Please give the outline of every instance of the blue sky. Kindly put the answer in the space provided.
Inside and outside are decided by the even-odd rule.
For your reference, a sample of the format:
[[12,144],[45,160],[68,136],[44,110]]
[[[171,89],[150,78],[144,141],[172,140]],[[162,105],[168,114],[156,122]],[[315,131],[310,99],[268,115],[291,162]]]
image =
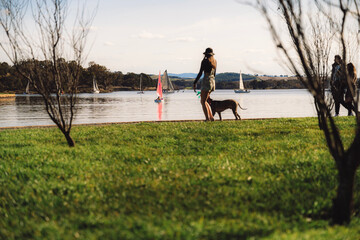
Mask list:
[[[258,12],[251,7],[242,5],[234,0],[100,0],[96,17],[94,21],[89,41],[92,46],[87,62],[94,61],[99,64],[104,65],[112,71],[154,73],[166,70],[171,73],[198,72],[203,51],[208,47],[213,47],[218,63],[218,72],[237,72],[241,70],[246,73],[252,73],[281,74],[286,73],[277,60],[277,55],[265,22]],[[97,0],[87,0],[89,9],[96,4]]]
[[[279,59],[279,53],[275,48],[266,21],[255,8],[238,3],[245,0],[73,0],[69,0],[72,4],[70,10],[76,10],[77,4],[86,3],[88,12],[98,6],[96,15],[88,39],[89,53],[83,67],[87,67],[90,60],[102,65],[113,71],[155,74],[166,70],[170,73],[198,73],[204,50],[208,47],[213,47],[218,64],[217,73],[228,72],[240,72],[254,74],[269,74],[273,75],[290,74]],[[358,66],[358,46],[350,52],[350,60]],[[358,35],[358,25],[348,21],[350,33]],[[339,44],[335,39],[333,43],[332,55],[339,54]],[[36,27],[27,25],[27,29],[36,39]],[[274,15],[277,27],[282,26],[282,20]],[[0,61],[7,61],[6,56],[0,52]],[[286,34],[286,29],[282,29],[281,34]],[[6,36],[0,35],[0,41]],[[285,45],[292,42],[285,40]],[[25,21],[28,25],[32,21]],[[332,56],[328,64],[331,65]],[[74,16],[70,13],[69,18]]]
[[[218,64],[217,72],[236,72],[266,74],[288,74],[279,62],[277,54],[265,21],[258,11],[249,6],[242,5],[235,0],[76,0],[72,2],[71,10],[76,9],[78,3],[86,2],[88,13],[98,5],[97,12],[88,38],[89,54],[83,67],[87,67],[89,62],[92,61],[105,66],[112,71],[116,71],[155,74],[166,70],[170,73],[198,73],[204,50],[208,47],[213,47]],[[7,61],[6,57],[1,52],[0,61]],[[34,26],[27,26],[30,32]]]

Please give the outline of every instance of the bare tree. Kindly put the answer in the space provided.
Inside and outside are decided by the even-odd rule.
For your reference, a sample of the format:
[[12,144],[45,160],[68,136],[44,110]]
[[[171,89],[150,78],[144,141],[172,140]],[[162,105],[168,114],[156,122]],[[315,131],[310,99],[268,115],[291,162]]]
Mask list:
[[[328,148],[335,162],[338,172],[338,179],[339,183],[336,197],[333,201],[333,209],[332,222],[335,224],[345,224],[350,222],[353,209],[353,194],[355,174],[360,162],[360,115],[358,111],[359,98],[355,96],[355,90],[350,80],[350,75],[346,67],[343,69],[344,73],[344,81],[351,94],[351,108],[355,110],[356,118],[355,116],[356,124],[355,135],[349,148],[345,149],[340,132],[331,114],[331,109],[325,98],[322,78],[327,75],[326,65],[328,62],[330,51],[318,52],[324,44],[319,34],[323,34],[322,30],[311,35],[308,28],[309,22],[313,30],[319,30],[326,26],[324,22],[320,22],[316,23],[312,18],[307,18],[304,12],[311,12],[317,16],[316,21],[319,21],[319,16],[325,17],[330,24],[329,31],[333,33],[332,40],[340,44],[339,48],[343,59],[346,63],[349,52],[347,47],[349,42],[353,42],[353,39],[358,37],[351,34],[345,34],[348,30],[354,28],[354,22],[358,22],[360,27],[359,0],[317,0],[313,1],[297,0],[275,0],[271,2],[264,0],[258,0],[250,4],[258,9],[268,22],[270,31],[276,46],[280,50],[291,69],[301,80],[313,96],[318,113],[319,124],[324,133]],[[280,15],[284,20],[287,31],[286,37],[282,35],[273,17],[274,12]],[[311,3],[316,3],[316,7],[307,8]],[[286,41],[289,36],[291,41],[290,47]]]
[[[307,33],[309,37],[313,41],[309,41],[309,45],[310,53],[314,62],[313,65],[313,75],[317,77],[315,79],[321,90],[322,97],[326,103],[330,110],[331,110],[334,104],[333,99],[330,93],[325,91],[329,89],[330,84],[329,73],[330,72],[329,65],[329,58],[332,48],[332,41],[334,37],[334,33],[330,21],[319,21],[319,17],[321,20],[321,16],[317,15],[316,19],[310,14],[307,15],[309,22],[309,29]],[[318,103],[316,98],[314,96],[314,102],[318,117],[319,122],[319,126],[322,130],[323,123],[321,121],[321,110]]]
[[82,66],[85,56],[85,49],[86,41],[94,15],[86,17],[85,7],[79,5],[72,29],[67,28],[71,24],[67,19],[69,11],[69,4],[67,0],[36,0],[32,1],[26,0],[0,0],[0,21],[1,29],[5,34],[3,39],[1,39],[0,46],[12,63],[16,66],[19,73],[32,84],[34,88],[43,98],[48,115],[64,135],[69,146],[75,146],[74,141],[70,135],[72,124],[74,118],[78,84]]

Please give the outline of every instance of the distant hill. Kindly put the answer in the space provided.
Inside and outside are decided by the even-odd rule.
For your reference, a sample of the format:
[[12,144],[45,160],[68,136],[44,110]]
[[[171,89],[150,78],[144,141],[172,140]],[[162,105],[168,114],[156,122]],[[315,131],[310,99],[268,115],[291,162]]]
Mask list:
[[[245,88],[250,89],[295,89],[304,88],[304,87],[300,80],[295,77],[279,77],[261,76],[257,76],[241,73],[244,81]],[[239,87],[239,73],[228,72],[216,74],[216,89],[235,89]],[[176,89],[192,88],[192,84],[194,79],[198,75],[194,73],[190,73],[172,74],[170,73],[168,74],[173,84]],[[157,81],[158,75],[153,75],[150,77]]]
[[[227,72],[225,73],[220,73],[216,75],[216,80],[219,81],[238,81],[239,79],[239,73]],[[182,73],[178,74],[168,73],[169,77],[186,78],[192,78],[192,79],[196,78],[197,74],[195,73]],[[245,81],[254,80],[257,78],[255,76],[242,73],[244,82]]]
[[196,78],[197,74],[195,73],[184,73],[178,74],[168,73],[168,76],[172,77],[185,78]]
[[[240,73],[227,72],[225,73],[220,73],[216,75],[216,81],[239,81],[240,75]],[[256,80],[258,78],[255,76],[242,73],[243,82],[244,81]]]

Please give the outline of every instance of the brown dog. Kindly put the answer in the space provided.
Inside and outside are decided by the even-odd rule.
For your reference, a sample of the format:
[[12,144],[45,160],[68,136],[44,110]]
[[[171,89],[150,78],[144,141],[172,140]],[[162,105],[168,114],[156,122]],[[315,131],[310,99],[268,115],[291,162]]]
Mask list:
[[211,108],[213,116],[216,114],[214,113],[218,113],[219,117],[220,117],[220,121],[222,121],[221,112],[227,109],[231,109],[232,110],[236,120],[241,120],[241,118],[239,114],[237,112],[237,107],[238,105],[241,109],[245,110],[247,109],[242,108],[238,102],[232,99],[225,100],[221,101],[213,100],[210,98],[208,98],[208,102]]

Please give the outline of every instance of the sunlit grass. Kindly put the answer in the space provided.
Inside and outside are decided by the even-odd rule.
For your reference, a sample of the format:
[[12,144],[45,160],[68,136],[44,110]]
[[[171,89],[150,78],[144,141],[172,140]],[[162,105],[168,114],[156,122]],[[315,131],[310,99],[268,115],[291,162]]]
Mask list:
[[[73,128],[72,135],[76,142],[76,148],[69,148],[62,134],[56,128],[10,130],[0,131],[0,239],[24,238],[63,239],[243,239],[247,238],[292,239],[327,239],[333,235],[337,239],[357,239],[360,233],[359,218],[354,215],[352,224],[347,227],[330,227],[328,222],[336,186],[336,171],[315,117],[302,119],[289,119],[213,122],[147,123],[103,126],[78,126]],[[352,118],[337,118],[346,145],[350,145],[354,132],[354,122]],[[359,186],[357,178],[355,205],[359,210]]]

